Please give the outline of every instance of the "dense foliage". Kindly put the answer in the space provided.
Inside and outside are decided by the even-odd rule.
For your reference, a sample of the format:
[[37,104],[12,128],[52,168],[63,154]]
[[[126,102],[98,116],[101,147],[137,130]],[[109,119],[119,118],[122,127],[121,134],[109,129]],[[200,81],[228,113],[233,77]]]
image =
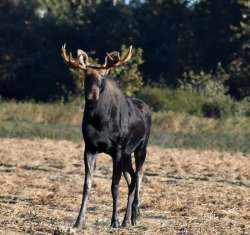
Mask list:
[[[223,99],[229,95],[238,99],[243,99],[250,96],[250,5],[248,0],[202,0],[198,1],[180,0],[133,0],[129,1],[121,0],[116,1],[108,0],[17,0],[1,0],[0,7],[0,96],[6,98],[44,100],[53,100],[62,99],[67,101],[70,96],[80,93],[79,83],[75,77],[64,65],[60,56],[60,47],[64,42],[68,43],[71,51],[82,48],[88,52],[94,58],[104,59],[106,51],[120,50],[122,45],[128,46],[132,43],[135,48],[142,48],[135,51],[136,57],[133,62],[126,68],[115,70],[111,76],[116,75],[120,78],[128,95],[137,91],[143,83],[148,84],[163,84],[173,88],[186,86],[196,79],[196,84],[201,84],[208,89],[215,85],[216,89],[222,84]],[[222,79],[218,79],[218,64],[223,70]],[[212,94],[208,102],[208,108],[212,100]],[[196,85],[191,89],[197,89]]]

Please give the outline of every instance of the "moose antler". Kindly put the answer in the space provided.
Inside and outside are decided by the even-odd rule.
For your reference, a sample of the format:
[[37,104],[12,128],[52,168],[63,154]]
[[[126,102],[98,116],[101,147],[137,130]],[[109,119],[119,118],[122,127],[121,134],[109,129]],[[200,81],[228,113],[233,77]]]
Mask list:
[[131,59],[132,55],[132,46],[130,46],[128,51],[124,58],[122,59],[121,60],[119,52],[115,51],[114,52],[106,53],[108,55],[105,58],[105,62],[103,66],[103,69],[109,69],[113,67],[119,66],[126,63]]
[[119,52],[115,51],[114,52],[106,53],[107,55],[105,58],[105,63],[102,65],[90,64],[88,60],[88,56],[87,53],[80,49],[77,50],[77,58],[73,58],[71,53],[70,51],[69,56],[66,51],[66,44],[64,44],[61,49],[61,53],[64,60],[66,64],[73,68],[85,70],[89,68],[106,71],[106,72],[103,73],[107,73],[107,71],[113,67],[119,66],[126,63],[127,62],[131,59],[132,55],[132,46],[130,46],[128,51],[127,53],[123,59],[120,58],[120,56]]
[[88,57],[87,53],[82,50],[78,49],[77,52],[77,58],[73,58],[71,51],[68,56],[66,49],[66,44],[64,44],[61,49],[61,54],[66,64],[73,68],[85,70],[87,69],[88,61]]

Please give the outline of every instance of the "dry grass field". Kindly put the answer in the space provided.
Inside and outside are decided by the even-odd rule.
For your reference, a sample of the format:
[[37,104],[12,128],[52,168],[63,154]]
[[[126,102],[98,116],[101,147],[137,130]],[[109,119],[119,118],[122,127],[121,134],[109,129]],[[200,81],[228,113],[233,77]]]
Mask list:
[[[97,165],[88,207],[86,227],[80,230],[72,230],[71,226],[77,215],[81,199],[83,180],[83,145],[67,141],[40,139],[29,140],[17,139],[0,139],[0,234],[10,235],[15,234],[34,234],[38,235],[47,234],[51,235],[58,226],[62,235],[83,234],[167,234],[171,235],[222,234],[243,235],[250,234],[250,154],[190,150],[164,149],[157,147],[149,147],[148,157],[145,164],[142,188],[141,218],[137,226],[124,229],[110,229],[112,202],[110,190],[112,166],[111,160],[108,156],[100,155],[97,160]],[[122,179],[120,189],[120,217],[123,218],[127,195],[126,180]]]

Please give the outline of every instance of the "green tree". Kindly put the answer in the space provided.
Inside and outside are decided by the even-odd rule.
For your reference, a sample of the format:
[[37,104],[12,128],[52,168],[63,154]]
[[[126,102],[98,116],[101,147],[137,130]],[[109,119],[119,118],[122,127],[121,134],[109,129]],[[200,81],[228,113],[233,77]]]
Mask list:
[[196,49],[199,53],[197,56],[196,61],[193,61],[193,65],[198,69],[203,69],[207,71],[214,70],[216,69],[218,63],[221,63],[223,67],[227,67],[231,61],[232,57],[236,51],[238,51],[241,42],[234,37],[237,32],[236,28],[237,29],[240,25],[242,17],[241,12],[241,7],[238,0],[200,0],[194,7],[194,19],[193,26],[195,37],[196,42],[195,43]]
[[52,17],[56,19],[54,20],[61,22],[61,21],[66,22],[68,23],[66,24],[82,24],[86,22],[85,15],[87,9],[94,7],[102,1],[98,0],[66,0],[38,0],[38,2],[36,12],[40,17]]
[[139,35],[137,39],[139,47],[143,48],[145,54],[144,56],[145,62],[142,67],[145,78],[147,81],[156,82],[162,82],[169,85],[177,85],[177,79],[184,71],[184,67],[190,67],[190,63],[192,55],[190,50],[192,47],[192,31],[190,31],[190,21],[192,12],[188,5],[188,1],[178,0],[164,1],[146,0],[139,6],[137,1],[136,4],[135,11],[134,16],[135,15],[139,29]]
[[53,20],[39,19],[35,16],[34,11],[36,7],[35,1],[20,1],[16,4],[6,0],[5,4],[1,4],[1,23],[0,27],[1,33],[0,46],[1,50],[0,67],[0,96],[7,98],[23,99],[46,100],[51,100],[63,97],[67,99],[68,95],[75,92],[75,84],[69,77],[66,69],[61,61],[59,49],[62,35],[67,35],[68,28],[57,25]]
[[84,40],[88,42],[88,48],[93,51],[97,52],[97,57],[99,57],[106,53],[107,51],[111,51],[120,49],[121,45],[135,45],[135,36],[137,32],[136,22],[135,21],[133,12],[128,5],[123,2],[125,1],[118,1],[114,7],[111,0],[106,0],[108,1],[103,1],[95,7],[89,10],[86,15],[88,22],[86,26],[86,39]]
[[231,63],[229,67],[231,75],[231,79],[229,82],[230,86],[231,94],[237,98],[241,99],[245,97],[250,96],[250,63],[249,65],[250,57],[250,2],[247,0],[241,0],[241,20],[240,25],[236,28],[237,32],[235,35],[235,39],[241,42],[240,48],[235,54]]

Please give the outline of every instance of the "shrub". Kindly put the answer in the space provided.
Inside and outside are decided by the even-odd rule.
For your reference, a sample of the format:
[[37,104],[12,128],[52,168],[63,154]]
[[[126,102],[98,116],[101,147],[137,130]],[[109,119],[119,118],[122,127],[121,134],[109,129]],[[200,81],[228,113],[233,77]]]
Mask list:
[[229,90],[225,83],[229,79],[229,75],[223,68],[220,62],[218,64],[217,68],[215,72],[206,72],[202,71],[198,72],[190,71],[183,73],[183,77],[180,81],[179,79],[180,87],[184,90],[188,90],[196,92],[203,96],[210,98],[211,97],[219,97],[217,98],[225,97]]
[[225,71],[219,62],[217,68],[215,72],[209,72],[205,73],[204,71],[196,72],[190,71],[183,74],[183,79],[179,81],[181,89],[188,91],[194,91],[198,93],[203,96],[206,101],[202,105],[202,115],[206,117],[219,118],[226,116],[233,115],[242,115],[247,113],[246,109],[247,105],[236,101],[231,98],[228,94],[229,88],[225,85],[229,78],[229,74]]
[[170,89],[166,87],[154,87],[146,86],[141,91],[137,93],[137,97],[143,100],[152,107],[153,111],[172,111],[182,113],[197,114],[201,114],[201,110],[202,104],[206,101],[203,97],[196,93],[191,91],[186,91],[179,89],[176,90]]
[[250,97],[245,97],[242,101],[238,102],[234,102],[236,103],[234,109],[236,114],[242,116],[250,117]]
[[166,99],[165,98],[162,94],[162,90],[158,88],[152,88],[148,86],[144,88],[139,92],[137,93],[137,97],[145,101],[153,110],[157,112],[161,110],[165,110],[166,103]]
[[224,111],[220,104],[218,103],[213,103],[207,102],[203,104],[202,109],[203,116],[206,117],[220,118],[224,115]]
[[231,97],[227,96],[216,96],[212,97],[207,97],[206,100],[202,106],[202,115],[205,117],[215,118],[219,118],[237,115],[239,115],[239,114],[236,109],[238,102],[234,101]]

